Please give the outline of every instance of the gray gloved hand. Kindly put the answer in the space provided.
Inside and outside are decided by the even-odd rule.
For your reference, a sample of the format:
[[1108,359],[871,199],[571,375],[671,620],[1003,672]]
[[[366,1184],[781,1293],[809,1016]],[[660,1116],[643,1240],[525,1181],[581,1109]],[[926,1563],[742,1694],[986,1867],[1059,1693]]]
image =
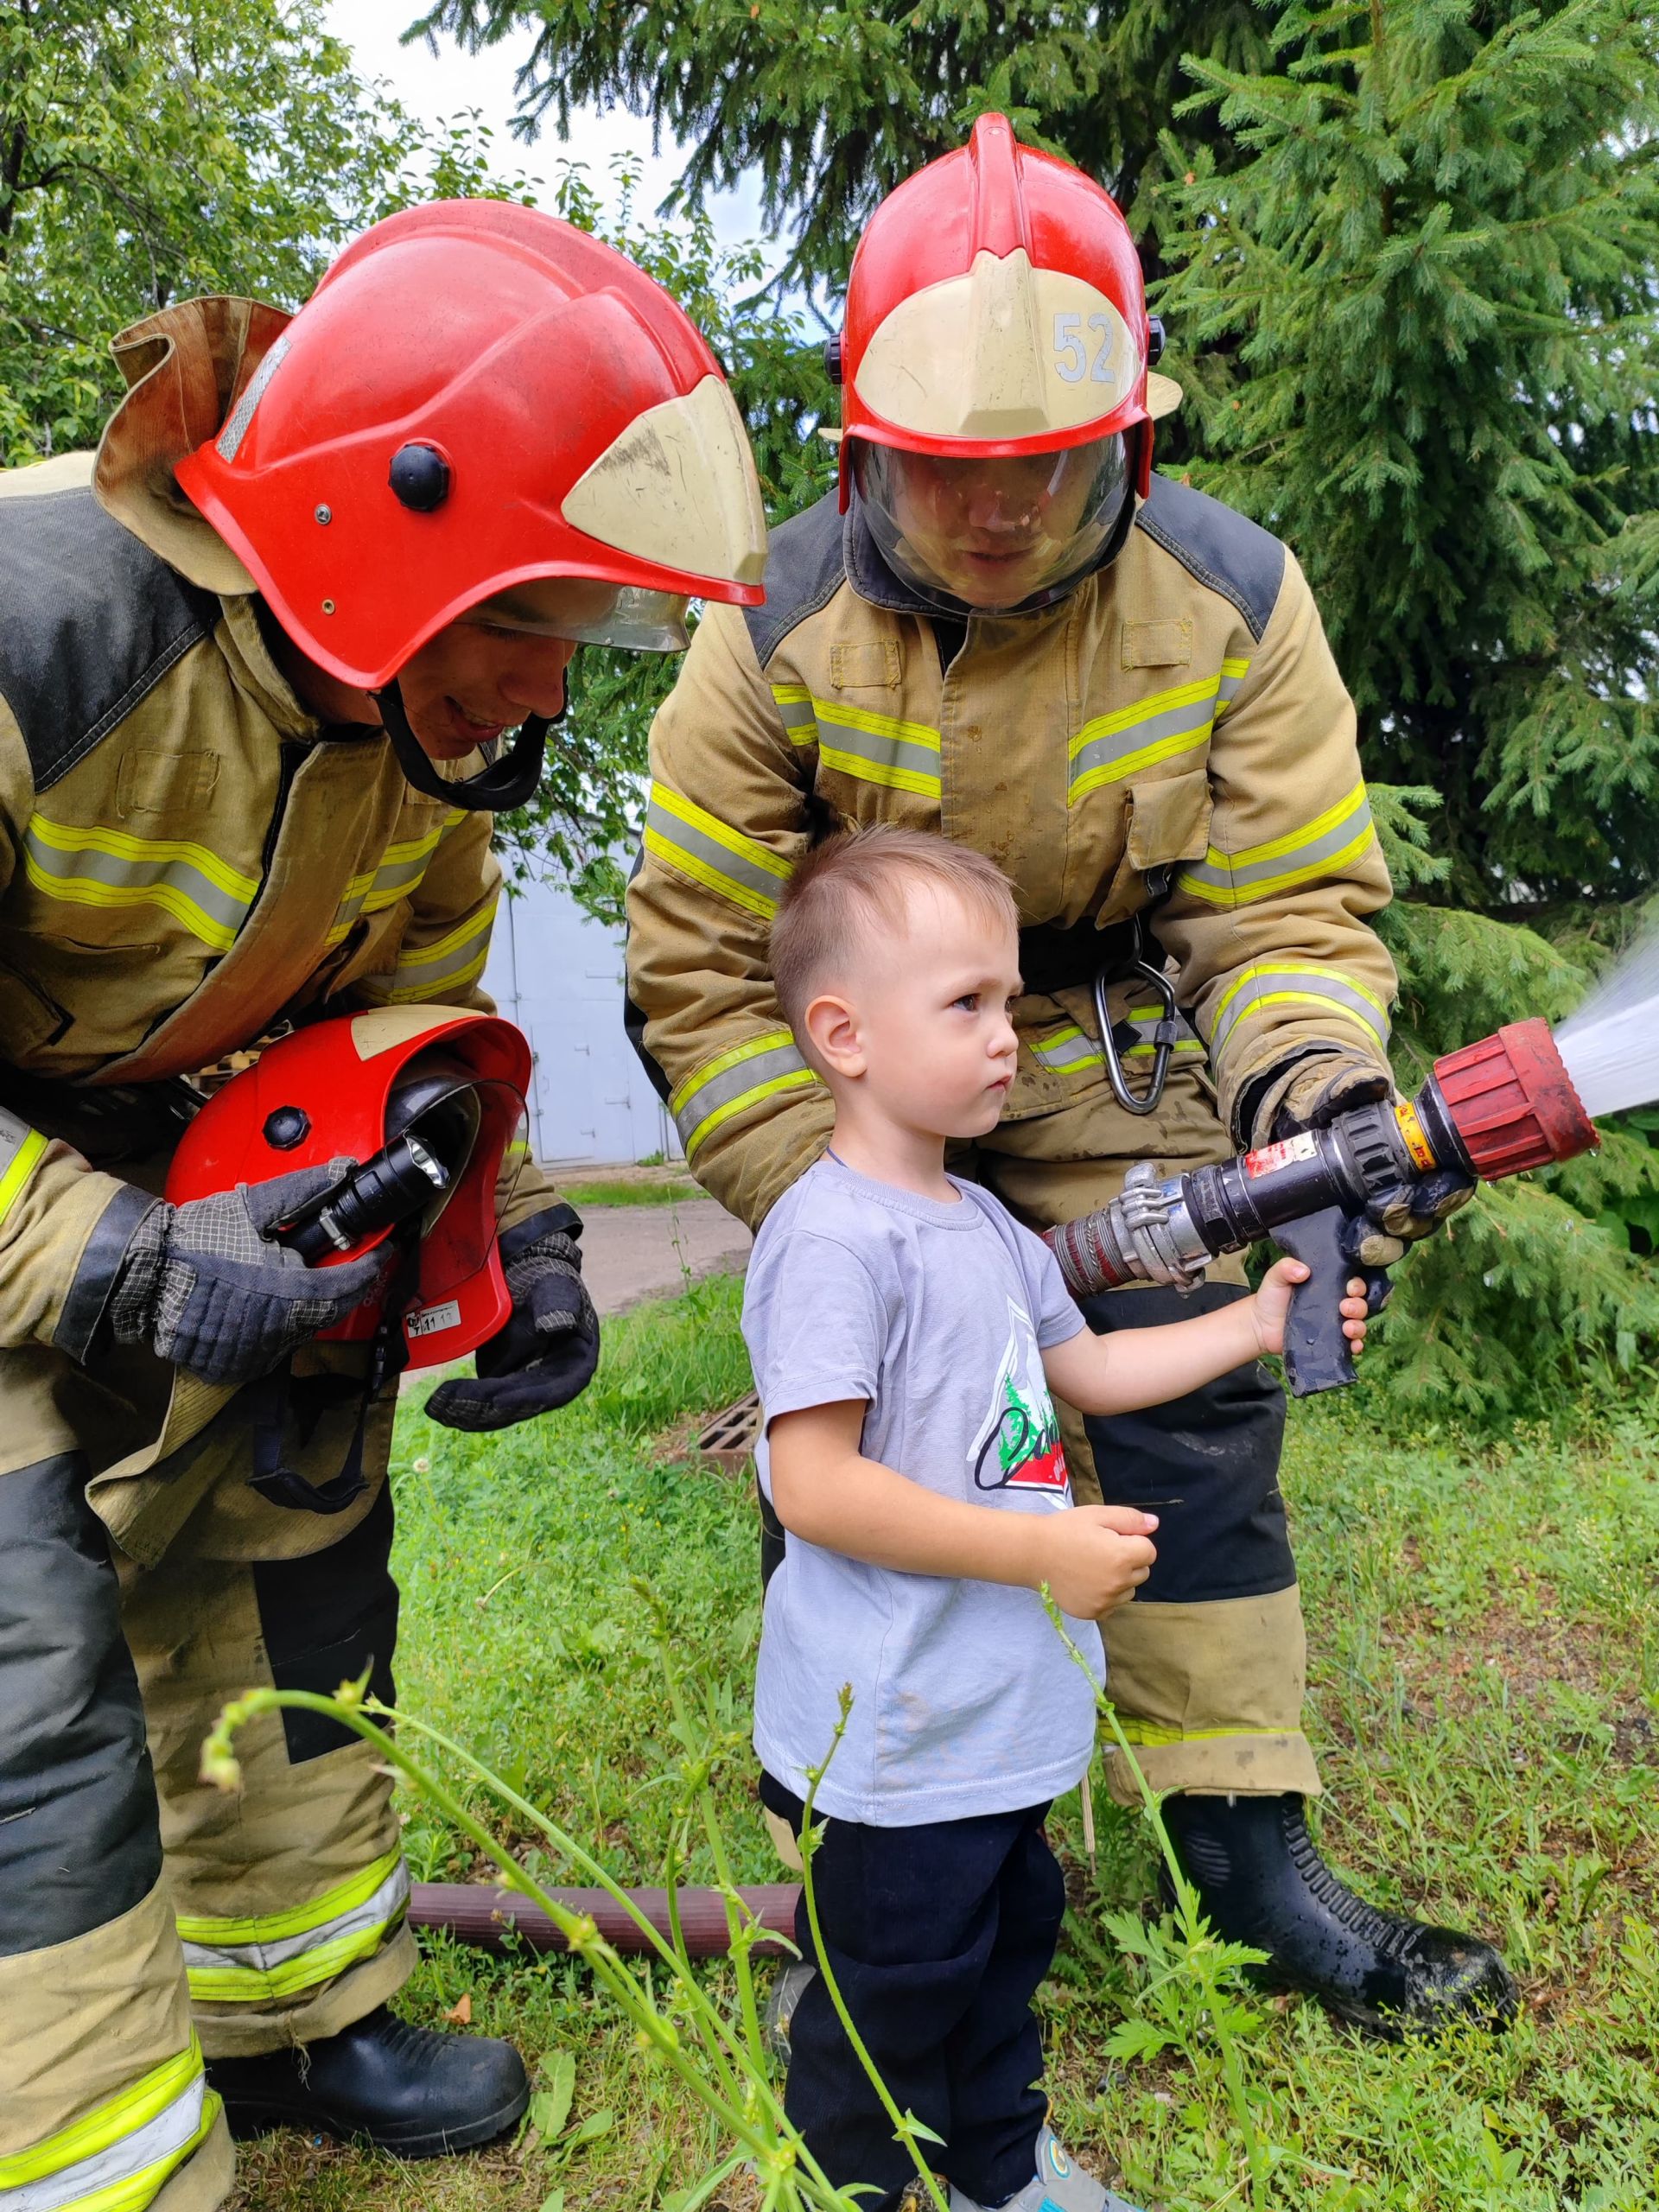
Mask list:
[[572,1401],[590,1381],[597,1365],[600,1348],[599,1321],[581,1275],[580,1219],[570,1207],[562,1204],[508,1231],[500,1240],[499,1249],[513,1310],[508,1323],[475,1354],[476,1378],[453,1378],[439,1385],[425,1405],[429,1416],[447,1426],[467,1432],[491,1432],[558,1408]]
[[388,1269],[389,1255],[383,1250],[316,1269],[270,1238],[270,1230],[334,1183],[352,1163],[344,1160],[175,1205],[159,1201],[140,1221],[119,1263],[107,1310],[112,1332],[118,1342],[146,1344],[160,1357],[213,1383],[242,1383],[268,1373],[301,1343],[343,1319],[377,1289]]

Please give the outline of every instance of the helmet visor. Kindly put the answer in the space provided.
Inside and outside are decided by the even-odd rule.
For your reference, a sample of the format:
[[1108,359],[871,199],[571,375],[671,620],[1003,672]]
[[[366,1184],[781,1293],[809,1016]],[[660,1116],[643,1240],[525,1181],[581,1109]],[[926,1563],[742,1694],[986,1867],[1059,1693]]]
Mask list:
[[429,1306],[471,1278],[486,1264],[528,1154],[526,1102],[510,1084],[451,1067],[445,1056],[435,1052],[417,1057],[391,1094],[386,1120],[388,1139],[397,1135],[418,1143],[442,1173],[442,1185],[421,1216],[421,1298]]
[[1116,434],[1061,451],[1012,456],[940,457],[860,442],[855,457],[855,484],[879,553],[896,575],[947,612],[1031,612],[1065,594],[1095,564],[1119,521],[1129,492],[1124,437]]
[[680,652],[689,645],[685,596],[582,577],[557,576],[534,579],[514,585],[478,603],[461,618],[467,623],[495,630],[643,652]]

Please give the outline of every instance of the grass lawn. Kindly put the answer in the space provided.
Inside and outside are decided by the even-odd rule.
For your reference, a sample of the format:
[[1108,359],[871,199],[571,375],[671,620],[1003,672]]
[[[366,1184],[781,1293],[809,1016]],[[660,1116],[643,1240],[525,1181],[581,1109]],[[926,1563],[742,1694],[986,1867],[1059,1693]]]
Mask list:
[[[1499,1938],[1525,1987],[1524,2018],[1504,2041],[1399,2051],[1364,2043],[1301,2000],[1268,1999],[1244,2049],[1260,2131],[1284,2150],[1265,2202],[1328,2212],[1653,2212],[1659,2182],[1659,1421],[1517,1433],[1491,1448],[1380,1433],[1384,1402],[1364,1389],[1296,1409],[1287,1470],[1312,1636],[1311,1726],[1332,1794],[1321,1821],[1325,1849],[1371,1897]],[[707,1670],[719,1711],[741,1716],[760,1618],[753,1511],[743,1487],[665,1458],[652,1440],[747,1387],[734,1281],[720,1278],[609,1328],[600,1378],[577,1406],[530,1431],[466,1439],[404,1408],[394,1459],[404,1608],[398,1685],[405,1707],[464,1740],[629,1880],[656,1880],[670,1812],[657,1778],[673,1755],[633,1575],[646,1577],[671,1607],[685,1663]],[[711,2163],[715,2144],[567,1963],[497,1961],[437,1942],[406,1996],[412,2015],[432,2021],[469,1995],[474,2026],[513,2035],[530,2057],[568,2049],[578,2069],[566,2149],[512,2149],[420,2167],[287,2136],[243,2147],[238,2206],[249,2212],[537,2212],[562,2191],[564,2212],[643,2212]],[[1239,2142],[1213,2063],[1107,2061],[1107,2036],[1152,2007],[1101,1916],[1151,1897],[1151,1862],[1141,1826],[1098,1796],[1098,1876],[1087,1870],[1076,1796],[1056,1813],[1075,1903],[1069,1937],[1045,1994],[1057,2123],[1075,2148],[1138,2204],[1174,2212],[1249,2205]],[[779,1879],[742,1761],[720,1784],[739,1878]],[[416,1879],[467,1879],[482,1872],[467,1847],[411,1801],[406,1841]],[[715,2202],[752,2212],[753,2191],[734,2183]]]
[[561,1195],[582,1212],[594,1207],[624,1206],[664,1206],[706,1198],[706,1193],[694,1182],[683,1179],[658,1182],[642,1179],[576,1182],[562,1186]]

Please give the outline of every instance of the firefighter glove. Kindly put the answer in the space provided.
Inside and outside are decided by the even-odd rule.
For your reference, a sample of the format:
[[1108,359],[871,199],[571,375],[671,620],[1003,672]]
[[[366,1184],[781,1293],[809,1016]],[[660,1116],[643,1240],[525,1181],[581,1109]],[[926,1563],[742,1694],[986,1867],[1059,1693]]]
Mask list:
[[315,1269],[272,1238],[272,1230],[336,1182],[352,1163],[344,1160],[175,1205],[159,1201],[143,1217],[119,1262],[107,1309],[112,1332],[118,1342],[148,1344],[159,1357],[212,1383],[241,1384],[271,1371],[304,1340],[337,1324],[378,1288],[388,1262],[380,1251]]
[[556,1409],[577,1397],[594,1376],[600,1351],[599,1321],[581,1274],[580,1220],[569,1206],[560,1205],[524,1223],[501,1237],[499,1249],[513,1309],[508,1323],[475,1354],[475,1378],[454,1378],[439,1385],[425,1405],[429,1416],[453,1428],[472,1432],[497,1430]]
[[1256,1144],[1284,1137],[1306,1128],[1325,1127],[1351,1109],[1390,1098],[1394,1090],[1391,1076],[1372,1059],[1351,1052],[1314,1052],[1291,1060],[1272,1078],[1255,1116]]
[[1368,1217],[1385,1236],[1399,1241],[1402,1248],[1431,1235],[1447,1217],[1469,1202],[1476,1188],[1475,1179],[1455,1170],[1438,1168],[1372,1195]]

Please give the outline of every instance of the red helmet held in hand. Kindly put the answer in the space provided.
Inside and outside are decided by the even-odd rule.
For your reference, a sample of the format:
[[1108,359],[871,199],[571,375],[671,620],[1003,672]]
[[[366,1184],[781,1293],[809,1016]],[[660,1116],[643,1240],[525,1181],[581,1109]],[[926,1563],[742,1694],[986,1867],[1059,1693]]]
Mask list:
[[170,1166],[165,1197],[176,1205],[306,1168],[348,1162],[336,1184],[281,1235],[314,1264],[364,1254],[396,1237],[402,1250],[382,1293],[324,1335],[326,1340],[367,1341],[386,1323],[401,1325],[409,1367],[444,1363],[475,1349],[505,1325],[512,1309],[496,1244],[504,1165],[519,1140],[532,1061],[527,1040],[511,1022],[451,1007],[378,1009],[320,1022],[279,1040],[210,1098],[184,1134]]

